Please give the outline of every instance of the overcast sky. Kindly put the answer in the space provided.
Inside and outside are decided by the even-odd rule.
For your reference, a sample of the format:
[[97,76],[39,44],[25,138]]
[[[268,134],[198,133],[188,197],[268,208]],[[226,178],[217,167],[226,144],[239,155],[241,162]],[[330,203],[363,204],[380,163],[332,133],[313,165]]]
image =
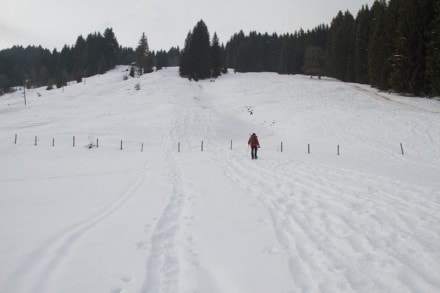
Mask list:
[[340,10],[344,11],[349,10],[355,17],[361,6],[367,4],[371,7],[373,0],[214,0],[71,0],[1,0],[0,25],[0,49],[9,48],[15,45],[40,45],[51,50],[56,47],[59,51],[64,44],[73,45],[79,35],[87,36],[91,32],[103,32],[108,27],[112,28],[121,46],[135,47],[143,32],[145,32],[151,50],[168,49],[173,46],[182,47],[187,34],[201,18],[205,20],[212,38],[213,33],[217,32],[221,43],[226,43],[233,34],[242,30],[246,33],[252,30],[260,32],[276,32],[281,34],[301,29],[310,29],[322,23],[329,24]]

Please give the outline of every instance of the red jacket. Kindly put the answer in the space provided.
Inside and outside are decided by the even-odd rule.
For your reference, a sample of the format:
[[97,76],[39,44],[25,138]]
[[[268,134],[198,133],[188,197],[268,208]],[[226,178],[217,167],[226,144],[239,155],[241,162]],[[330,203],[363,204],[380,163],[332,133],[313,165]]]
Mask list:
[[259,140],[258,142],[258,138],[257,136],[253,134],[253,136],[252,134],[248,141],[248,145],[250,145],[252,147],[260,147]]

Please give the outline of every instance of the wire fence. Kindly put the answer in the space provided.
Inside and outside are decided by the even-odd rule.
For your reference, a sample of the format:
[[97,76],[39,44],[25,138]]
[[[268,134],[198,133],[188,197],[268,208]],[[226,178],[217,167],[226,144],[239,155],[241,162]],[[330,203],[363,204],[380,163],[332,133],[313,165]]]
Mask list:
[[[89,137],[86,139],[82,136],[78,142],[77,136],[71,136],[69,141],[65,135],[62,140],[56,140],[56,137],[46,138],[48,137],[42,138],[37,136],[33,136],[32,145],[37,146],[42,145],[54,147],[58,146],[83,147],[89,149],[104,147],[122,151],[128,149],[133,150],[144,151],[144,142],[140,141],[126,140],[122,139],[118,140],[114,139],[106,139],[104,144],[99,138]],[[206,151],[206,144],[204,140],[200,140],[200,144],[188,143],[184,144],[180,142],[176,142],[176,152],[179,153],[190,150],[193,151],[199,149],[201,152]],[[19,138],[18,134],[15,134],[13,141],[15,145],[21,144],[22,145],[31,145],[29,137],[22,139]],[[246,148],[241,145],[237,146],[234,143],[232,139],[229,142],[225,143],[223,147],[231,150],[236,149]],[[285,145],[283,141],[280,141],[276,149],[281,153],[285,151]],[[307,145],[304,145],[304,151],[311,155],[312,151],[311,144],[307,142]],[[337,144],[335,147],[335,153],[338,157],[342,154],[341,149],[341,145]],[[400,151],[400,155],[405,155],[403,143],[400,143],[400,148],[396,147],[396,152]]]

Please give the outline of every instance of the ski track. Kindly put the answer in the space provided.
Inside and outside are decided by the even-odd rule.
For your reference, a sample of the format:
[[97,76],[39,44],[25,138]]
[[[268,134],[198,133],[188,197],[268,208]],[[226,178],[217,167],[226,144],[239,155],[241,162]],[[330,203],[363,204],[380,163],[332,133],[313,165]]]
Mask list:
[[[195,135],[188,133],[186,126],[189,120],[194,121],[195,117],[191,107],[186,106],[183,102],[173,97],[168,97],[170,104],[174,104],[173,108],[172,125],[169,137],[165,139],[162,149],[163,155],[163,163],[167,174],[168,184],[171,187],[169,193],[169,200],[155,226],[151,240],[151,247],[148,259],[146,263],[146,274],[144,282],[142,286],[142,292],[179,292],[180,286],[180,276],[183,264],[186,259],[191,259],[192,263],[196,263],[195,254],[190,247],[185,249],[183,230],[184,225],[190,226],[191,217],[184,216],[184,211],[191,200],[188,192],[189,188],[184,184],[182,174],[180,168],[173,155],[176,151],[177,142],[182,143],[182,147],[190,145],[189,138]],[[186,253],[192,254],[189,258],[184,255]],[[160,91],[167,91],[162,85]],[[185,239],[191,239],[189,236]]]
[[[292,280],[298,287],[293,291],[310,292],[367,292],[385,289],[389,292],[434,292],[440,285],[438,273],[433,271],[428,264],[435,266],[436,260],[431,259],[437,247],[427,247],[424,243],[439,238],[436,229],[440,224],[439,218],[436,214],[440,207],[436,201],[431,207],[420,206],[415,214],[404,200],[416,203],[419,199],[410,197],[418,194],[418,187],[406,185],[409,190],[403,198],[391,195],[397,190],[404,190],[399,182],[393,183],[383,178],[367,177],[363,183],[358,182],[359,174],[353,175],[351,171],[337,170],[327,170],[322,167],[313,166],[312,172],[299,171],[308,167],[299,162],[271,165],[265,162],[264,166],[254,162],[244,161],[236,157],[224,162],[219,155],[215,155],[217,161],[222,167],[226,176],[233,182],[243,187],[267,209],[279,242],[286,251]],[[390,284],[386,278],[382,278],[381,273],[392,273],[394,267],[404,268],[402,275],[393,275],[395,284]],[[360,198],[359,187],[369,190],[375,196],[371,198]],[[418,235],[419,228],[412,223],[424,222],[423,232],[427,235]],[[342,180],[348,185],[341,187],[334,183]],[[256,169],[249,180],[249,168]],[[423,219],[411,219],[419,215],[425,215]],[[375,260],[380,263],[382,267],[375,266]],[[319,195],[313,190],[320,190]],[[356,216],[359,222],[353,221]],[[385,217],[388,221],[379,220]],[[273,190],[279,190],[274,195]],[[411,256],[417,252],[418,256]]]
[[[137,177],[134,183],[130,184],[122,194],[112,203],[105,209],[86,220],[74,225],[58,235],[50,239],[34,252],[13,274],[9,280],[12,285],[20,280],[20,286],[28,288],[23,292],[48,292],[52,280],[58,269],[62,264],[64,257],[68,255],[77,243],[91,230],[120,209],[130,200],[139,188],[145,181],[147,177],[147,171],[149,163],[148,161],[140,165]],[[39,274],[38,281],[36,284],[28,284],[23,281],[23,276]]]
[[142,288],[142,292],[179,292],[179,276],[181,259],[179,246],[178,244],[180,240],[179,236],[181,228],[182,214],[182,210],[186,200],[186,196],[182,184],[181,174],[176,163],[169,155],[165,160],[170,171],[169,178],[172,188],[169,196],[169,200],[153,231],[153,235],[151,239],[151,248],[146,266],[146,277]]

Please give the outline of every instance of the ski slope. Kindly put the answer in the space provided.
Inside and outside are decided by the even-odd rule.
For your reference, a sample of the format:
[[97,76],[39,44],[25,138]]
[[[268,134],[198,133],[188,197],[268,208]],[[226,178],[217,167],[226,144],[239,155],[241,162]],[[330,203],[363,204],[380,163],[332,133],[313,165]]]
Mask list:
[[[438,101],[384,94],[362,85],[342,83],[331,79],[314,79],[304,76],[282,76],[270,73],[227,74],[214,81],[192,82],[179,78],[177,68],[171,68],[124,81],[125,67],[118,67],[107,74],[90,78],[83,83],[49,91],[42,89],[28,90],[26,108],[21,91],[0,97],[0,292],[316,292],[440,292],[440,105]],[[261,145],[258,160],[251,160],[246,140],[252,131],[258,134]]]

